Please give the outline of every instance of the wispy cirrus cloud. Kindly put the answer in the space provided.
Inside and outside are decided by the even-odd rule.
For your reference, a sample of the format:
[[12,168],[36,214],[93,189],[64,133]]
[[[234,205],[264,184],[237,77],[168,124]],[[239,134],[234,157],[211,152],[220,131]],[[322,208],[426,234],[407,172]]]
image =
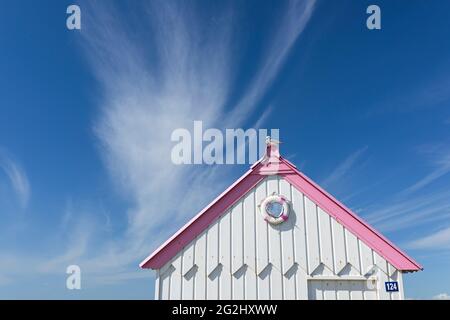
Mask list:
[[432,170],[424,176],[405,189],[401,194],[406,195],[411,194],[429,185],[440,178],[450,173],[450,150],[446,144],[434,144],[432,145],[423,146],[419,148],[420,153],[425,155],[431,158]]
[[[86,3],[80,42],[90,67],[99,84],[99,113],[94,125],[94,130],[101,144],[99,149],[118,193],[133,203],[127,213],[128,223],[124,233],[105,240],[94,249],[88,245],[89,237],[49,262],[41,266],[42,270],[58,269],[68,262],[82,264],[83,269],[101,274],[107,282],[108,269],[115,274],[122,274],[123,279],[141,276],[129,271],[166,237],[224,188],[225,175],[231,170],[225,167],[176,166],[171,163],[170,156],[173,144],[170,139],[173,130],[179,128],[192,128],[194,120],[202,120],[205,127],[224,128],[231,125],[236,128],[243,125],[277,76],[293,45],[304,29],[313,11],[315,0],[299,1],[288,1],[280,21],[274,21],[274,36],[268,43],[261,63],[248,90],[233,109],[225,108],[231,92],[232,82],[239,69],[233,56],[238,34],[235,8],[228,6],[222,7],[206,19],[200,16],[193,3],[158,1],[147,3],[134,12],[135,18],[131,23],[121,17],[122,13],[114,4],[97,1]],[[261,125],[266,113],[256,123]]]
[[[67,237],[62,237],[66,247],[62,254],[52,257],[43,260],[35,266],[38,271],[44,273],[61,273],[69,265],[78,263],[85,259],[85,255],[88,251],[88,247],[90,239],[94,231],[93,230],[95,223],[94,219],[85,215],[78,215],[76,218],[72,218],[69,226],[63,226],[63,228],[67,231],[68,235]],[[63,222],[65,222],[66,216],[63,217]]]
[[360,149],[359,149],[352,153],[341,162],[336,167],[329,175],[326,179],[321,182],[321,186],[327,188],[335,184],[340,183],[341,180],[346,177],[350,174],[352,170],[354,170],[356,166],[361,165],[361,160],[363,156],[366,152],[369,147],[366,146]]
[[363,218],[374,225],[380,230],[384,232],[397,231],[418,226],[423,226],[427,224],[439,223],[445,221],[450,218],[450,192],[445,190],[439,192],[427,193],[412,197],[394,197],[388,202],[378,203],[376,208],[371,208]]
[[271,40],[267,42],[268,47],[266,51],[265,58],[246,94],[236,106],[232,115],[232,119],[239,122],[250,112],[265,93],[274,80],[283,64],[288,56],[292,47],[306,26],[313,12],[316,2],[315,0],[308,0],[304,1],[288,1],[285,9],[285,13],[279,23],[275,31]]
[[445,61],[438,69],[440,73],[431,74],[423,77],[418,81],[415,78],[413,83],[407,84],[405,90],[399,91],[393,95],[390,95],[386,97],[382,104],[377,104],[370,109],[366,116],[374,116],[389,113],[402,113],[415,112],[434,109],[440,107],[446,107],[450,101],[450,78],[447,71],[449,66],[449,61]]
[[[227,105],[235,76],[240,70],[233,55],[238,42],[239,25],[234,7],[228,6],[219,8],[206,19],[200,16],[195,3],[159,1],[143,2],[131,13],[134,18],[127,20],[114,2],[90,1],[83,4],[83,28],[80,34],[80,43],[91,70],[98,82],[98,115],[94,122],[94,130],[100,144],[99,149],[118,195],[132,203],[126,214],[128,226],[114,234],[99,227],[104,216],[99,217],[98,209],[79,215],[75,204],[69,204],[62,216],[60,230],[53,235],[62,248],[59,254],[43,257],[13,256],[15,267],[0,266],[0,270],[5,276],[4,283],[20,275],[24,265],[34,264],[39,273],[64,273],[68,264],[78,264],[91,281],[101,284],[113,284],[121,281],[149,276],[148,273],[137,272],[138,264],[146,255],[219,193],[226,185],[231,168],[227,166],[178,166],[171,164],[170,156],[173,144],[170,139],[173,130],[179,128],[192,128],[194,120],[202,120],[204,127],[225,128],[242,126],[251,116],[263,96],[276,78],[294,43],[302,33],[313,11],[315,0],[287,1],[279,21],[273,21],[273,37],[268,42],[261,62],[247,91],[231,109]],[[27,194],[26,176],[19,169],[10,171],[23,195]],[[269,110],[256,119],[255,126],[261,126]],[[107,215],[107,224],[114,223],[115,217]]]
[[423,225],[430,225],[443,222],[450,218],[450,192],[446,189],[433,188],[437,182],[450,172],[450,153],[448,147],[444,144],[435,144],[424,145],[417,148],[419,154],[426,158],[429,164],[429,172],[422,175],[404,189],[390,196],[387,201],[378,204],[372,207],[364,217],[368,221],[373,224],[379,229],[383,231],[397,231]]
[[433,250],[450,249],[450,227],[445,228],[426,235],[421,238],[412,241],[406,244],[406,246],[412,249],[426,249]]
[[14,161],[12,157],[8,155],[5,151],[0,150],[0,169],[2,169],[8,178],[10,182],[12,188],[15,192],[17,196],[19,203],[22,208],[26,208],[29,200],[30,194],[30,184],[26,173],[24,169],[20,165],[17,161]]

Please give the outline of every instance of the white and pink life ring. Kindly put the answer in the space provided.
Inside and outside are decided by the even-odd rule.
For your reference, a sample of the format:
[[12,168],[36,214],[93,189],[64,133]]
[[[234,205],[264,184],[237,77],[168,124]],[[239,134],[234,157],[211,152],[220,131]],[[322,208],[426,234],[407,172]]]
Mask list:
[[266,221],[272,224],[276,225],[281,223],[287,220],[289,216],[290,207],[289,206],[289,201],[282,195],[272,194],[274,195],[269,196],[263,200],[260,206],[260,211]]

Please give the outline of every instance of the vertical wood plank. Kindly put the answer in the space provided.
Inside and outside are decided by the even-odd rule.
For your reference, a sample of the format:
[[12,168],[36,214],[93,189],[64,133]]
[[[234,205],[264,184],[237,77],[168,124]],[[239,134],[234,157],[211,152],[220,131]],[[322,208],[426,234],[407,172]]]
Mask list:
[[182,300],[192,300],[194,297],[194,285],[196,268],[194,268],[195,241],[193,241],[185,247],[182,252],[182,270],[181,274],[182,286]]
[[331,233],[331,225],[330,216],[324,211],[320,208],[318,208],[318,220],[319,224],[320,244],[320,255],[321,261],[328,269],[332,271],[334,270],[333,261],[333,255]]
[[245,297],[245,278],[246,270],[247,266],[240,268],[236,273],[233,274],[232,279],[233,283],[232,298],[234,300],[243,300]]
[[[293,214],[287,220],[281,224],[279,229],[281,234],[281,245],[282,253],[281,251],[282,261],[282,267],[284,276],[293,266],[295,262],[294,257],[294,237],[293,233],[294,227],[295,217]],[[279,182],[280,194],[284,196],[289,200],[290,204],[290,210],[292,210],[292,205],[291,186],[285,179],[280,179]]]
[[245,294],[245,299],[248,300],[256,300],[258,299],[257,288],[257,283],[258,281],[257,276],[255,270],[248,268],[246,273],[245,276],[245,290],[244,288]]
[[296,289],[297,293],[296,295],[298,300],[307,300],[308,298],[308,285],[307,274],[305,270],[299,267],[297,270],[295,277],[296,277]]
[[155,275],[155,288],[154,299],[156,300],[160,300],[160,293],[161,289],[160,280],[160,270],[156,270]]
[[232,298],[231,294],[232,290],[231,288],[232,284],[231,267],[231,222],[232,217],[231,212],[227,211],[220,219],[219,226],[219,262],[223,267],[222,271],[220,275],[220,290],[219,299],[230,299]]
[[270,284],[271,292],[271,299],[274,300],[282,300],[283,298],[283,289],[284,291],[283,284],[283,276],[280,270],[274,267],[273,266],[270,276],[271,286]]
[[331,219],[332,223],[333,237],[334,261],[335,269],[335,274],[339,274],[339,273],[345,266],[347,262],[346,261],[344,230],[343,226],[334,219]]
[[403,273],[400,271],[398,271],[398,277],[397,279],[399,287],[399,294],[398,299],[400,300],[404,300],[404,292],[403,277]]
[[256,226],[255,217],[257,209],[255,203],[255,193],[253,189],[244,199],[243,211],[244,238],[244,262],[254,273],[256,270]]
[[[259,207],[258,208],[256,218],[256,234],[257,240],[256,251],[257,257],[256,262],[258,298],[263,300],[270,299],[270,271],[268,250],[268,226],[266,221],[264,220]],[[267,194],[267,177],[255,188],[255,203],[258,207],[265,198]]]
[[183,255],[182,262],[182,275],[185,276],[192,268],[194,264],[195,241],[193,241],[187,245],[183,250],[182,255]]
[[[257,244],[256,248],[257,256],[256,262],[257,266],[257,271],[258,276],[269,264],[268,251],[268,235],[267,228],[268,230],[267,222],[264,220],[259,208],[256,217],[256,230]],[[258,207],[265,198],[267,193],[266,189],[267,179],[265,179],[256,187],[255,194],[255,202]]]
[[194,268],[189,272],[185,275],[181,277],[182,281],[182,299],[185,300],[190,300],[194,299],[194,277],[190,275],[196,269]]
[[218,300],[219,298],[219,286],[222,270],[219,265],[211,274],[207,276],[207,280],[206,297],[207,300]]
[[[269,251],[269,262],[281,273],[283,272],[282,268],[281,257],[281,242],[280,225],[276,225],[268,224]],[[279,189],[278,180],[277,176],[269,176],[267,180],[267,196],[274,194],[272,193],[279,194]]]
[[400,283],[398,280],[399,271],[395,271],[389,278],[389,281],[397,281],[398,283],[398,287],[399,291],[395,292],[390,292],[391,300],[401,300],[400,297],[401,294],[399,293],[403,291],[403,289],[404,288],[400,287]]
[[172,263],[172,265],[174,269],[171,275],[170,286],[170,299],[173,300],[180,300],[182,297],[182,273],[181,275],[182,269],[182,253],[180,252],[175,258]]
[[388,277],[386,273],[385,273],[380,269],[378,269],[377,274],[378,283],[377,284],[378,298],[381,300],[390,300],[390,296],[389,292],[386,292],[385,287],[385,282],[387,282],[389,278]]
[[391,276],[397,271],[397,269],[389,263],[388,264],[388,275]]
[[244,278],[245,284],[245,299],[250,300],[257,300],[257,286],[256,263],[256,223],[255,219],[260,217],[256,214],[258,209],[255,202],[255,188],[244,198],[243,212],[244,226],[245,229],[244,234],[244,262],[248,267]]
[[304,198],[303,194],[294,187],[292,187],[292,206],[293,214],[295,219],[294,236],[294,244],[295,260],[301,269],[302,268],[306,273],[308,270],[307,248],[306,245],[306,229],[304,207]]
[[316,205],[307,197],[305,197],[305,210],[307,239],[308,261],[308,274],[311,274],[320,264],[320,259],[319,238],[318,231],[317,210]]
[[386,275],[388,272],[387,267],[387,263],[385,259],[381,257],[378,253],[374,252],[374,255],[375,263],[379,269],[385,273]]
[[268,300],[271,298],[270,291],[270,276],[272,268],[270,264],[265,268],[264,268],[257,278],[258,280],[258,299],[261,300]]
[[[287,300],[292,300],[296,299],[296,279],[295,275],[297,271],[298,266],[295,262],[294,241],[294,236],[295,214],[291,212],[288,220],[281,224],[280,228],[281,238],[281,250],[283,277],[283,286],[284,290],[283,294],[283,298]],[[291,186],[285,179],[279,178],[279,193],[289,200],[289,210],[292,211],[292,193]]]
[[201,300],[205,300],[206,298],[206,253],[206,232],[204,232],[196,239],[195,246],[195,263],[198,268],[197,272],[195,275],[195,286],[194,299]]
[[354,268],[360,272],[360,265],[359,252],[358,239],[350,232],[346,229],[345,228],[346,247],[347,251],[346,249],[347,262],[351,264]]
[[361,273],[362,275],[366,275],[373,268],[374,264],[372,250],[364,243],[360,240],[358,239],[359,244],[360,248],[361,258]]
[[233,208],[231,214],[231,223],[232,227],[231,231],[232,249],[232,299],[240,300],[244,299],[244,275],[243,271],[244,259],[244,253],[243,249],[244,245],[243,241],[244,237],[243,222],[243,202],[239,201]]
[[219,225],[218,220],[209,227],[207,234],[207,262],[206,293],[206,298],[215,300],[219,298],[219,282],[220,278],[219,263]]
[[207,260],[207,275],[209,275],[217,266],[219,262],[218,249],[219,226],[219,225],[217,221],[211,225],[208,230],[207,235],[207,253],[208,251]]
[[297,299],[296,284],[296,276],[295,272],[297,271],[294,269],[299,267],[297,266],[293,267],[292,267],[288,273],[284,275],[284,282],[283,286],[284,290],[283,297],[286,300],[293,300]]
[[231,223],[232,227],[231,229],[232,251],[232,266],[231,273],[233,274],[240,269],[243,265],[243,260],[244,256],[243,251],[243,224],[242,201],[239,201],[233,208],[231,214]]
[[[269,261],[272,265],[272,271],[270,275],[271,286],[271,300],[278,300],[283,299],[283,274],[281,252],[281,235],[280,231],[281,225],[273,225],[269,224],[268,227],[269,249]],[[267,180],[267,195],[278,194],[279,192],[279,180],[278,176],[269,176]]]
[[169,300],[170,298],[170,286],[171,270],[173,270],[173,267],[170,268],[170,270],[166,270],[166,272],[160,274],[160,294],[159,296],[161,300]]
[[387,273],[388,273],[388,269],[386,260],[379,255],[378,253],[374,252],[374,255],[375,263],[377,266],[377,277],[378,281],[377,286],[378,297],[376,297],[380,300],[390,300],[390,295],[385,289],[385,282],[389,280]]

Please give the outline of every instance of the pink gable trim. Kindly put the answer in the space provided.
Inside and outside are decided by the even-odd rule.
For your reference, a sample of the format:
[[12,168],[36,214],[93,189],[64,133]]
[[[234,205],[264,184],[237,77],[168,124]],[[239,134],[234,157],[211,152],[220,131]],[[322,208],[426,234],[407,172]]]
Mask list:
[[248,171],[197,215],[184,226],[140,264],[141,268],[159,269],[185,246],[193,240],[222,214],[245,194],[266,177],[262,175],[254,174],[253,170],[260,167],[255,165],[254,169]]
[[363,220],[325,191],[310,179],[287,162],[284,162],[290,165],[293,172],[285,174],[279,174],[283,177],[339,222],[397,269],[404,271],[417,271],[423,269],[421,265],[408,256],[386,238],[369,225]]
[[281,176],[298,189],[329,214],[396,268],[403,271],[417,271],[423,269],[420,265],[409,257],[350,210],[326,192],[306,176],[297,170],[295,166],[285,159],[279,156],[279,161],[276,165],[271,163],[266,166],[258,162],[247,172],[169,239],[140,264],[140,268],[160,269],[185,246],[193,240],[231,206],[269,174],[276,173],[269,170],[273,168]]

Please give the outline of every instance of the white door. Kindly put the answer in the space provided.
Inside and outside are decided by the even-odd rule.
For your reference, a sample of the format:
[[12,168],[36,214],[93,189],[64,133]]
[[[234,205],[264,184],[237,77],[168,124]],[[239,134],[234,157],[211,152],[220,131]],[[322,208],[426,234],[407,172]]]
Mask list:
[[308,298],[312,300],[378,300],[376,280],[308,280]]

